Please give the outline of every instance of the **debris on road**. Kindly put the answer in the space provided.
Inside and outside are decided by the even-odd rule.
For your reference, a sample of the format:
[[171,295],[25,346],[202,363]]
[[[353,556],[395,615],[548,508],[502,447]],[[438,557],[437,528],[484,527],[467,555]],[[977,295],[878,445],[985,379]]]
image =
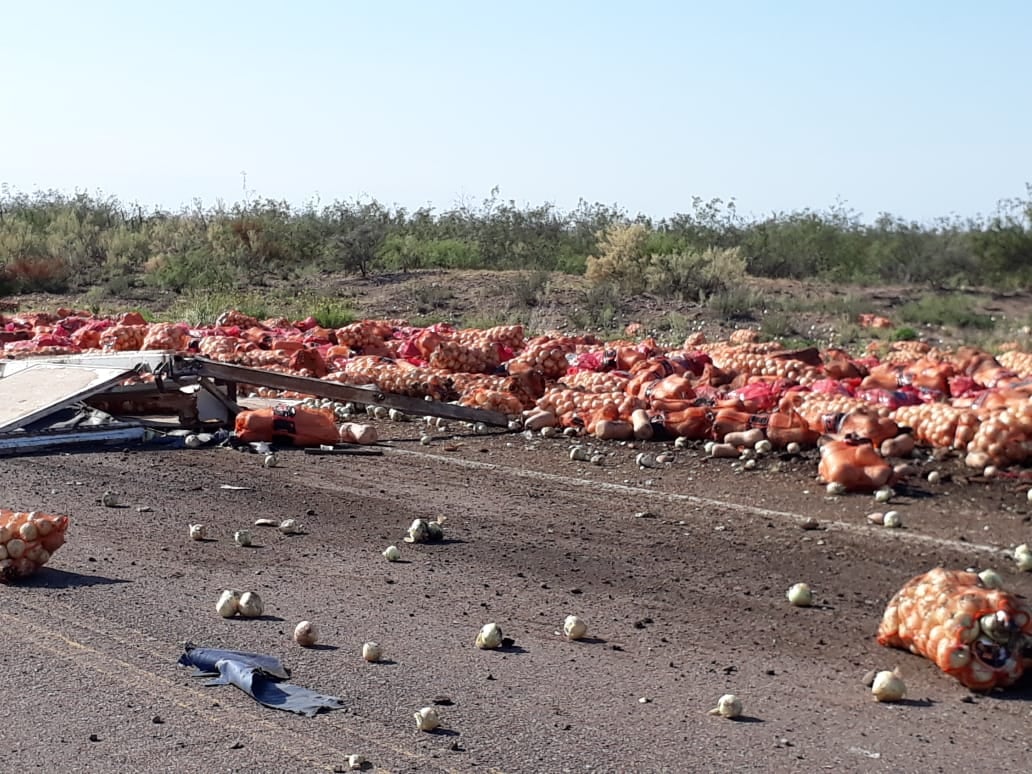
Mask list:
[[188,534],[190,539],[196,541],[203,541],[206,537],[206,527],[202,524],[197,523],[188,525]]
[[381,553],[388,562],[396,562],[400,560],[401,556],[400,550],[398,549],[396,545],[390,545]]
[[196,668],[193,676],[214,678],[205,682],[206,686],[234,685],[265,706],[311,717],[322,711],[343,709],[346,703],[340,698],[321,694],[284,681],[291,675],[277,657],[253,653],[198,647],[188,643],[178,663]]

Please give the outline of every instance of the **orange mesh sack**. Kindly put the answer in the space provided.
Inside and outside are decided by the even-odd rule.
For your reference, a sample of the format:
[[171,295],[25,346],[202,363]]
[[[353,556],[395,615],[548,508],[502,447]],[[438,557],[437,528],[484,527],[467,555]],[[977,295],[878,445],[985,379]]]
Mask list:
[[977,573],[936,568],[910,580],[889,602],[878,631],[877,640],[881,645],[908,649],[914,653],[928,658],[967,687],[980,692],[1011,685],[1019,679],[1032,658],[1032,610],[1024,597],[984,585]]
[[339,433],[332,410],[311,408],[300,405],[294,406],[280,405],[275,407],[241,412],[237,416],[235,422],[235,431],[238,438],[246,443],[259,442],[271,442],[303,447],[338,443]]
[[29,576],[36,572],[65,541],[65,535],[69,522],[69,517],[35,512],[17,512],[0,508],[0,576],[0,581],[4,582]]

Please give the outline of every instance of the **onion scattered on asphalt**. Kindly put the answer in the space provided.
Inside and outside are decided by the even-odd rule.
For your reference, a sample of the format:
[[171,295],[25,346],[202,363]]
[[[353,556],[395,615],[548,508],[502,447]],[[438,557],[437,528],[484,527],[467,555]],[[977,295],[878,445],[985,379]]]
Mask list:
[[878,672],[875,676],[871,689],[874,698],[880,702],[892,702],[899,701],[905,697],[906,691],[905,683],[897,672],[885,670]]
[[382,648],[378,643],[370,641],[371,642],[365,642],[362,647],[362,658],[368,662],[374,663],[379,661],[382,657]]
[[252,542],[252,537],[250,531],[245,529],[234,531],[234,541],[240,546],[244,547],[251,546]]
[[294,518],[288,518],[279,523],[278,528],[280,532],[286,535],[300,534],[302,530],[301,526]]
[[276,467],[278,463],[278,459],[276,455],[270,452],[265,455],[263,462],[264,467],[270,468],[272,467]]
[[933,470],[927,474],[927,480],[929,484],[936,485],[941,482],[941,474],[937,471]]
[[1019,570],[1025,572],[1032,571],[1032,551],[1027,544],[1019,544],[1014,550],[1014,558],[1017,564]]
[[440,723],[440,719],[436,709],[430,705],[422,708],[414,713],[414,717],[417,729],[421,731],[431,731],[439,727]]
[[401,557],[400,550],[394,545],[390,545],[381,553],[388,562],[397,562]]
[[482,626],[477,635],[475,642],[476,647],[480,649],[496,649],[501,646],[503,637],[500,627],[495,623],[489,623]]
[[587,632],[587,626],[585,622],[575,615],[569,615],[564,619],[563,629],[563,633],[566,638],[570,640],[578,640],[583,638]]
[[311,621],[301,621],[296,625],[293,635],[293,640],[303,647],[311,647],[317,643],[319,634],[317,628]]
[[811,605],[813,601],[813,594],[811,589],[806,583],[800,582],[793,585],[789,588],[786,594],[787,598],[793,606],[807,607]]
[[101,502],[104,507],[117,507],[119,503],[117,495],[111,491],[107,491],[102,495]]
[[978,576],[984,586],[993,589],[1002,589],[1004,585],[1003,577],[996,571],[992,569],[985,569],[978,573]]
[[718,715],[726,718],[733,719],[741,716],[743,709],[741,700],[735,694],[725,694],[719,698],[717,704],[713,709],[709,710],[709,714],[714,715]]
[[791,455],[797,455],[801,453],[801,445],[796,442],[790,442],[786,447],[786,452]]
[[826,490],[829,495],[837,496],[846,494],[847,488],[842,484],[838,482],[829,482],[826,487]]
[[348,756],[347,763],[349,770],[361,770],[364,766],[366,762],[365,757],[360,754],[352,754]]
[[232,618],[239,610],[239,603],[241,595],[240,591],[230,590],[224,590],[221,594],[216,604],[216,610],[219,615],[224,618]]
[[879,503],[886,503],[891,500],[895,493],[891,488],[884,487],[884,488],[879,489],[875,492],[874,499]]
[[900,513],[895,510],[890,510],[884,514],[882,523],[887,528],[898,528],[902,527],[902,518]]
[[263,602],[260,596],[255,592],[245,592],[239,597],[238,607],[240,615],[244,617],[253,618],[259,617],[263,614],[264,608]]
[[190,524],[188,529],[189,539],[197,541],[204,540],[206,536],[206,527],[202,524]]
[[279,522],[273,519],[267,518],[259,518],[254,521],[254,526],[266,526],[277,527],[279,526]]
[[1029,502],[1032,503],[1032,488],[1030,488],[1027,492],[1027,493],[1026,497]]

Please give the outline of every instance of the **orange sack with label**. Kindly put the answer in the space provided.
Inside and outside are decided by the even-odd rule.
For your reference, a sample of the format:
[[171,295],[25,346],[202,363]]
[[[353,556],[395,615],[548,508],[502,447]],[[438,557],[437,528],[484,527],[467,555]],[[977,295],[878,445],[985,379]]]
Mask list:
[[17,512],[0,508],[0,576],[0,581],[6,582],[15,579],[27,577],[36,572],[65,541],[65,535],[69,522],[69,517],[35,512]]
[[325,444],[336,444],[340,439],[333,412],[328,409],[318,409],[301,406],[280,405],[276,407],[245,411],[238,414],[235,421],[235,432],[238,438],[246,443],[265,442],[291,445],[299,447],[317,446]]

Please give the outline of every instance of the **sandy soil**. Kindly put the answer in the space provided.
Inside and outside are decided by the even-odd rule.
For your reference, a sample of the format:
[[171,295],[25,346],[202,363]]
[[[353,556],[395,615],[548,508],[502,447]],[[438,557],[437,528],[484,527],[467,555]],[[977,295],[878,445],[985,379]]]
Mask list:
[[[471,435],[457,427],[422,447],[414,423],[382,426],[391,441],[381,457],[321,457],[285,450],[276,468],[264,469],[258,456],[225,449],[107,452],[0,459],[5,507],[70,513],[69,541],[35,579],[0,589],[0,646],[9,715],[0,728],[3,769],[81,772],[303,772],[340,770],[352,751],[368,757],[371,771],[413,772],[844,771],[928,772],[1020,767],[1030,753],[1028,688],[985,696],[971,694],[925,659],[879,647],[872,639],[886,601],[909,577],[935,566],[997,568],[1013,591],[1032,594],[1032,576],[1017,574],[1004,550],[1029,538],[1028,481],[971,479],[950,463],[917,462],[955,475],[941,485],[915,484],[891,504],[903,514],[903,530],[869,526],[870,496],[828,497],[814,481],[815,458],[769,458],[747,473],[688,449],[663,469],[638,469],[633,448],[602,444],[603,465],[569,460],[570,439],[529,439],[519,434]],[[293,670],[293,682],[345,698],[349,709],[309,719],[264,708],[233,687],[205,687],[175,662],[185,642],[277,654]],[[264,620],[219,619],[213,606],[221,589],[257,590],[267,602]],[[898,667],[907,681],[908,701],[893,705],[875,703],[861,681],[868,669]],[[255,548],[237,547],[231,533],[261,517],[300,519],[306,532],[293,538],[255,526]],[[413,546],[400,542],[412,518],[447,516],[445,543]],[[496,621],[516,645],[501,652],[472,647],[480,625]],[[725,691],[741,695],[747,717],[733,722],[706,714]],[[293,625],[306,618],[322,629],[322,648],[302,649],[289,640]],[[445,725],[439,733],[416,732],[411,713],[436,700]],[[556,631],[570,612],[588,621],[590,639],[567,643]],[[818,604],[808,609],[789,606],[784,591],[797,580],[813,586]],[[358,655],[366,639],[383,644],[388,662],[367,665]],[[205,522],[213,539],[202,543],[186,539],[188,522]],[[400,545],[405,562],[390,565],[379,554],[391,542]],[[102,507],[103,491],[115,490],[126,507]]]

